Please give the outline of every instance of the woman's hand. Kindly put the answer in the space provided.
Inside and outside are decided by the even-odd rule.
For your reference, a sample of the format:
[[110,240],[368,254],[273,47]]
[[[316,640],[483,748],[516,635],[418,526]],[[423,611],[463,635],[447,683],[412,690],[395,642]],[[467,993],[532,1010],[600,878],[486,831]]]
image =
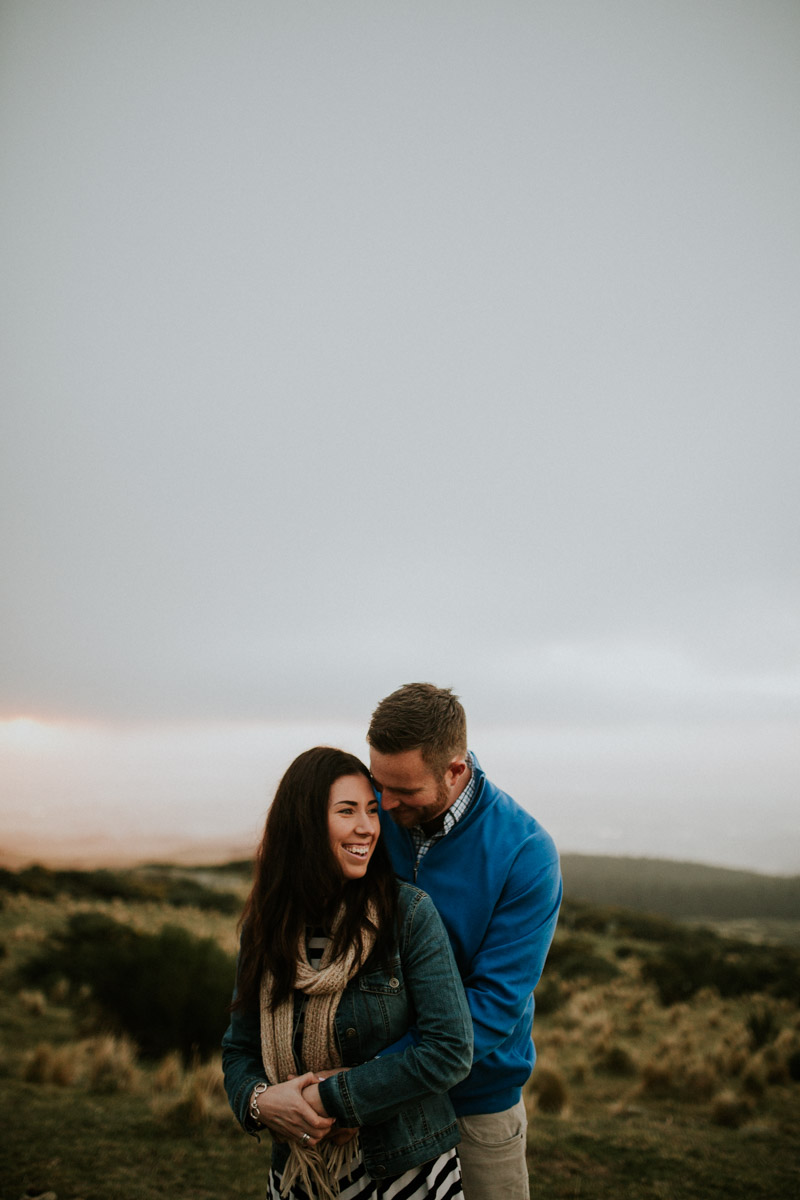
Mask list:
[[[317,1080],[318,1074],[310,1072],[282,1083],[270,1086],[256,1097],[260,1120],[275,1135],[282,1140],[302,1141],[304,1135],[308,1134],[310,1139],[303,1144],[314,1147],[326,1135],[334,1124],[334,1118],[328,1117],[319,1101]],[[311,1105],[303,1093],[312,1087],[316,1087],[318,1109]]]

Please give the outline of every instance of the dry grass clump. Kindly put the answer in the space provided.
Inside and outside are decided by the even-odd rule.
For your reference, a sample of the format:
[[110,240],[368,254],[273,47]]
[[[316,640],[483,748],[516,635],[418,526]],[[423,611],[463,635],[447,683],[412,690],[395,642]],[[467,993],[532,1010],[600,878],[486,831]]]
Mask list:
[[86,1066],[86,1080],[91,1091],[107,1093],[137,1091],[140,1080],[140,1071],[137,1064],[137,1051],[135,1045],[128,1038],[109,1035],[89,1039],[85,1044]]
[[667,1010],[666,1015],[668,1023],[674,1026],[682,1024],[685,1020],[690,1011],[688,1005],[683,1002],[672,1004]]
[[800,1082],[800,1036],[794,1028],[786,1027],[778,1034],[773,1045],[774,1053],[782,1064],[785,1072],[782,1082]]
[[720,1005],[716,1005],[710,1007],[706,1014],[706,1024],[708,1028],[719,1029],[724,1018],[724,1008]]
[[537,1045],[541,1050],[550,1049],[556,1049],[564,1046],[569,1040],[568,1034],[564,1029],[557,1028],[547,1030],[546,1034],[536,1039]]
[[598,997],[594,991],[588,989],[575,992],[570,996],[560,1017],[560,1024],[567,1029],[572,1029],[578,1026],[583,1027],[589,1017],[594,1018],[597,1014]]
[[140,1077],[135,1046],[127,1039],[107,1036],[55,1046],[47,1042],[41,1042],[23,1058],[20,1068],[21,1078],[27,1081],[69,1087],[85,1084],[90,1090],[103,1092],[126,1091],[138,1091]]
[[178,1091],[183,1082],[184,1073],[181,1055],[176,1051],[164,1057],[152,1077],[151,1081],[154,1092],[161,1093]]
[[750,1097],[759,1098],[763,1096],[766,1090],[767,1081],[762,1056],[754,1055],[741,1073],[741,1087]]
[[206,1063],[195,1066],[185,1076],[177,1096],[154,1096],[151,1102],[151,1109],[159,1122],[175,1132],[185,1132],[189,1134],[199,1128],[223,1128],[232,1126],[233,1118],[226,1099],[221,1066],[221,1059],[217,1057]]
[[63,1004],[67,1001],[70,991],[70,985],[68,980],[62,977],[54,983],[50,991],[50,998],[53,1003],[58,1004]]
[[598,1040],[602,1040],[613,1037],[615,1030],[615,1025],[613,1019],[607,1010],[602,1009],[589,1015],[582,1021],[585,1034]]
[[569,1077],[572,1082],[578,1085],[586,1083],[592,1073],[592,1069],[588,1058],[584,1055],[579,1055],[569,1061],[568,1071]]
[[619,1077],[635,1075],[637,1071],[637,1063],[633,1054],[621,1043],[616,1042],[603,1047],[602,1051],[596,1058],[596,1069]]
[[648,997],[646,992],[640,990],[634,993],[630,993],[623,999],[623,1007],[626,1014],[631,1017],[644,1015],[645,1010]]
[[719,1084],[718,1073],[710,1059],[703,1059],[689,1065],[684,1077],[681,1093],[685,1100],[695,1103],[705,1102],[713,1096]]
[[764,1064],[767,1083],[771,1085],[782,1085],[788,1083],[790,1078],[788,1067],[788,1055],[782,1054],[775,1043],[764,1047],[759,1053]]
[[193,1076],[203,1088],[212,1096],[226,1100],[221,1055],[217,1055],[206,1062],[196,1065],[193,1069]]
[[77,1044],[69,1044],[57,1047],[48,1042],[41,1042],[22,1060],[21,1071],[22,1079],[29,1082],[49,1084],[65,1087],[73,1086],[80,1080],[83,1070],[83,1058],[82,1047]]
[[721,1074],[731,1077],[737,1077],[745,1070],[751,1058],[750,1039],[746,1030],[741,1023],[736,1023],[726,1031],[717,1047],[714,1057],[717,1067]]
[[641,1082],[639,1088],[640,1093],[656,1096],[668,1096],[674,1094],[676,1087],[675,1076],[671,1063],[666,1060],[656,1058],[643,1063],[641,1070]]
[[542,1112],[552,1114],[560,1114],[564,1112],[568,1099],[568,1090],[565,1078],[559,1069],[553,1065],[537,1062],[527,1090],[535,1097],[536,1108]]
[[643,1064],[638,1093],[659,1097],[670,1097],[694,1104],[708,1101],[719,1086],[719,1072],[712,1058],[708,1056],[695,1056],[684,1054],[680,1044],[673,1044],[668,1052],[659,1053]]
[[724,1090],[715,1096],[712,1103],[710,1116],[713,1123],[730,1128],[738,1129],[749,1117],[751,1110],[751,1106],[747,1099],[737,1094],[732,1090]]
[[734,1078],[740,1076],[746,1068],[750,1060],[750,1056],[747,1051],[740,1047],[727,1047],[723,1046],[718,1049],[715,1057],[721,1074]]
[[47,1006],[47,1001],[43,992],[39,990],[20,990],[18,993],[18,998],[24,1011],[30,1015],[35,1016],[42,1016],[46,1012]]
[[701,1009],[706,1008],[713,1004],[720,1001],[720,994],[718,988],[708,985],[699,989],[692,998],[692,1007]]
[[787,1058],[800,1049],[800,1037],[797,1032],[790,1028],[783,1028],[777,1036],[774,1043],[775,1050],[780,1054]]
[[47,935],[46,930],[35,927],[27,923],[23,923],[10,929],[7,935],[9,941],[17,943],[23,943],[40,944],[46,939]]

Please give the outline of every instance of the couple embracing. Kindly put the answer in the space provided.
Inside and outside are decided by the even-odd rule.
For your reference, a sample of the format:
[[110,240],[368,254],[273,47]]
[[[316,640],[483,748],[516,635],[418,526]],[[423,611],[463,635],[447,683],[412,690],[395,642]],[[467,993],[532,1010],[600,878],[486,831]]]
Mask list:
[[234,1112],[248,1133],[267,1128],[273,1143],[268,1197],[356,1200],[482,1200],[527,1198],[526,1119],[521,1092],[533,1066],[533,996],[556,925],[561,896],[560,864],[552,840],[537,821],[487,779],[467,745],[465,710],[450,690],[419,683],[405,685],[378,704],[369,727],[370,769],[350,754],[323,746],[301,753],[284,775],[267,816],[252,889],[242,917],[237,986],[222,1050],[226,1089]]

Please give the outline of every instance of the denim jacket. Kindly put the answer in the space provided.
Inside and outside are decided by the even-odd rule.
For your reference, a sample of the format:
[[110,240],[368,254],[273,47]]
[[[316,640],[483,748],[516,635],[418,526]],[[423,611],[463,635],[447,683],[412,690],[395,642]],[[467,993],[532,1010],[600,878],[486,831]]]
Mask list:
[[[345,988],[335,1016],[335,1033],[343,1065],[352,1068],[320,1083],[320,1095],[327,1112],[346,1126],[359,1126],[366,1173],[377,1180],[396,1175],[426,1162],[459,1143],[459,1134],[447,1091],[468,1074],[472,1058],[472,1030],[470,1016],[448,938],[430,897],[409,884],[399,883],[398,943],[388,968],[358,974]],[[254,1131],[247,1110],[253,1086],[266,1078],[261,1060],[259,1013],[236,1010],[223,1040],[223,1064],[226,1090],[233,1111],[247,1132]],[[413,1024],[419,1038],[397,1053],[380,1054],[400,1040]],[[273,1166],[281,1171],[289,1152],[286,1144],[273,1142]]]

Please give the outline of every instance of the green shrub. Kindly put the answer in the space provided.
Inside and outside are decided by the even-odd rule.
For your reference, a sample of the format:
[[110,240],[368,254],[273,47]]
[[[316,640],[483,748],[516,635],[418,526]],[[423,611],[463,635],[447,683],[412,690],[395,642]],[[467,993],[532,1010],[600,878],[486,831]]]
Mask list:
[[537,985],[534,995],[536,1015],[542,1015],[554,1012],[562,1005],[564,997],[563,987],[559,978],[545,974]]
[[592,933],[629,938],[634,940],[654,942],[673,942],[682,939],[683,930],[680,924],[660,915],[609,905],[600,906],[567,899],[562,906],[559,927],[585,933]]
[[536,1097],[538,1110],[546,1113],[557,1114],[562,1112],[568,1100],[568,1089],[563,1074],[555,1067],[537,1063],[530,1081],[530,1089]]
[[626,1076],[635,1075],[637,1068],[636,1060],[625,1046],[618,1044],[612,1044],[599,1055],[597,1062],[597,1069],[615,1076]]
[[606,982],[618,976],[620,970],[614,963],[595,952],[594,943],[590,938],[570,935],[555,939],[550,949],[547,960],[547,970],[549,974],[553,973],[565,980],[583,978],[598,982]]
[[67,895],[79,899],[122,900],[139,901],[148,900],[180,906],[193,906],[235,915],[241,908],[241,900],[233,894],[206,887],[190,876],[166,869],[155,871],[114,871],[103,869],[84,871],[71,869],[51,870],[40,865],[33,865],[16,873],[0,868],[0,892],[21,893],[44,899],[53,899],[60,895]]
[[26,980],[42,983],[64,977],[75,986],[88,985],[93,998],[106,1020],[132,1037],[147,1057],[158,1057],[176,1048],[188,1058],[193,1053],[204,1055],[217,1049],[227,1021],[226,1012],[232,989],[235,962],[210,938],[197,938],[182,928],[169,925],[156,934],[142,934],[99,913],[80,913],[72,916],[64,932],[53,936],[45,947],[23,970]]
[[671,943],[682,939],[684,932],[680,925],[664,916],[621,909],[617,913],[615,920],[615,931],[618,935],[636,940],[643,941]]
[[762,993],[800,1002],[800,953],[787,947],[729,941],[707,931],[700,930],[684,934],[683,943],[662,947],[659,953],[645,961],[642,968],[642,977],[654,983],[663,1004],[669,1005],[688,1000],[701,988],[714,986],[722,997],[734,997],[754,993]]

